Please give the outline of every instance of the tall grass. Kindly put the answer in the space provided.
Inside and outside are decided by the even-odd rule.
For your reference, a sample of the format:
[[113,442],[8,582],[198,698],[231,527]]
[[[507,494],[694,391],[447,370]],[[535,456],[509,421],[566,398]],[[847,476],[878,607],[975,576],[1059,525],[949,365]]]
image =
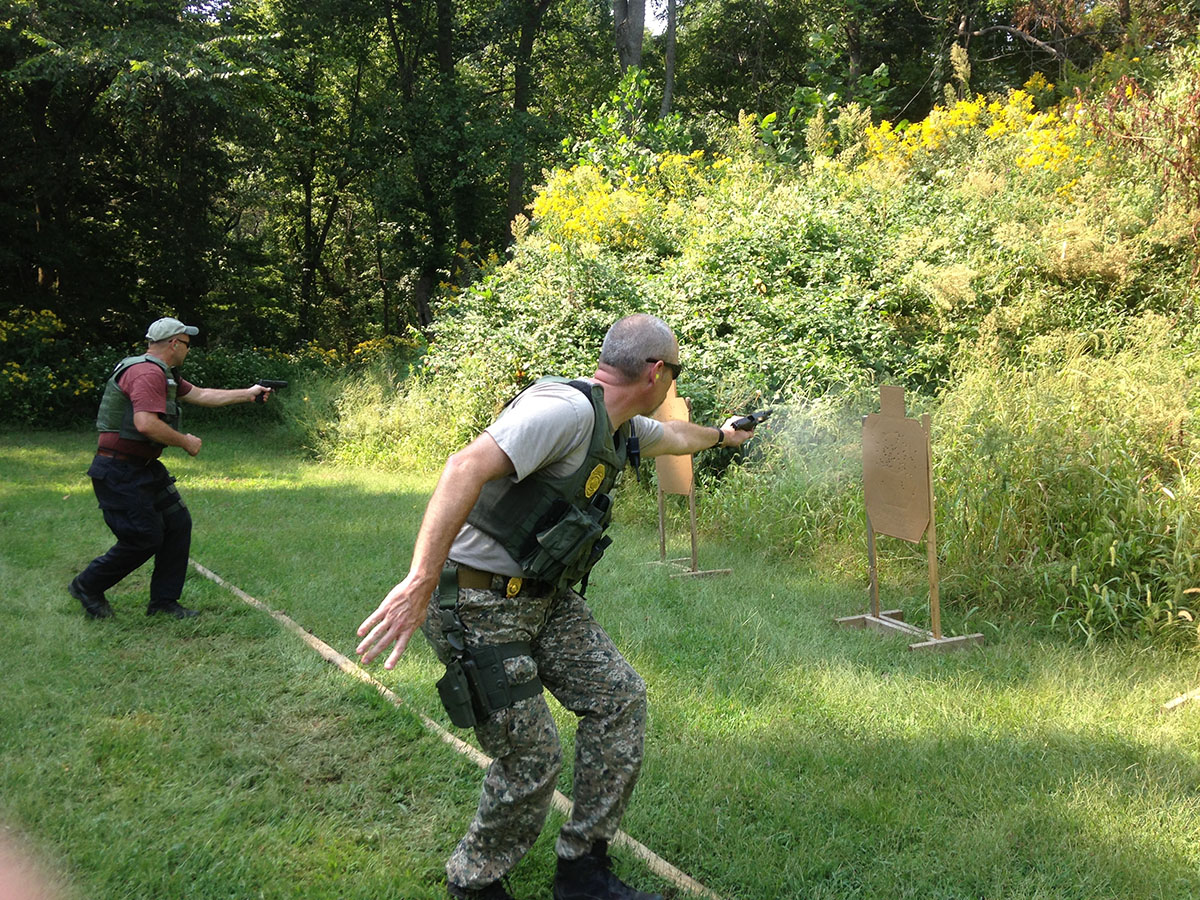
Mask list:
[[1116,349],[1104,353],[1102,334],[1085,344],[1073,338],[1041,341],[1031,348],[1024,365],[978,363],[943,397],[937,420],[935,464],[941,502],[939,534],[951,592],[1005,606],[1024,606],[1091,639],[1110,631],[1195,640],[1200,582],[1200,502],[1192,476],[1199,456],[1195,359],[1174,347],[1168,321],[1149,315],[1116,335]]

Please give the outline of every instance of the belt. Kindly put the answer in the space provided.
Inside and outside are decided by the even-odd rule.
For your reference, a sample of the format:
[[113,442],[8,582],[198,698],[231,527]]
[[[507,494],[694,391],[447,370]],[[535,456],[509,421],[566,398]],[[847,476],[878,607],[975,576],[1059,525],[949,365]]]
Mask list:
[[551,585],[547,582],[533,580],[490,573],[459,563],[457,567],[458,586],[462,588],[503,591],[507,597],[514,597],[521,593],[540,595],[550,592]]
[[105,448],[98,448],[96,452],[97,455],[115,459],[119,461],[128,462],[144,466],[155,459],[152,457],[146,457],[128,454]]

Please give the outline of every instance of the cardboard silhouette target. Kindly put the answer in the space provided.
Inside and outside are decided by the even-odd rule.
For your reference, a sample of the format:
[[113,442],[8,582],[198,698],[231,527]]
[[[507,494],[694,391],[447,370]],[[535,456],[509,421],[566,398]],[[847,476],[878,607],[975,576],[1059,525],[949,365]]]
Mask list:
[[[841,618],[836,621],[843,626],[904,633],[922,639],[910,645],[910,649],[952,649],[982,642],[982,634],[946,638],[941,631],[936,546],[936,523],[932,476],[932,459],[929,415],[923,415],[920,421],[906,417],[903,387],[882,386],[880,390],[880,413],[866,416],[863,421],[862,446],[864,499],[866,508],[870,612],[866,615]],[[876,541],[877,533],[917,544],[925,536],[929,574],[930,632],[903,621],[902,610],[880,611]]]
[[[691,455],[663,455],[655,458],[658,487],[658,499],[660,554],[659,564],[669,565],[685,570],[673,573],[671,577],[705,576],[730,574],[732,569],[698,570],[697,532],[693,462]],[[667,559],[666,515],[666,495],[679,495],[688,497],[691,546],[691,557]],[[690,421],[690,402],[678,396],[674,382],[664,401],[653,414],[654,419],[662,422],[679,421]],[[685,565],[690,562],[690,568]]]

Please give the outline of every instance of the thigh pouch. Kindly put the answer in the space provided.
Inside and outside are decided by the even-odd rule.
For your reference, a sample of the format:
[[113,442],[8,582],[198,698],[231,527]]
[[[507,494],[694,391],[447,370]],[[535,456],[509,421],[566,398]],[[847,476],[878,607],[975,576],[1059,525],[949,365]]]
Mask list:
[[531,644],[523,641],[477,647],[466,647],[464,628],[457,612],[458,577],[455,567],[447,566],[443,573],[439,590],[439,606],[444,634],[451,651],[446,673],[436,684],[440,698],[453,724],[459,727],[472,727],[486,720],[494,713],[512,706],[517,701],[537,696],[544,689],[539,677],[518,685],[510,685],[504,665],[505,659],[532,655]]

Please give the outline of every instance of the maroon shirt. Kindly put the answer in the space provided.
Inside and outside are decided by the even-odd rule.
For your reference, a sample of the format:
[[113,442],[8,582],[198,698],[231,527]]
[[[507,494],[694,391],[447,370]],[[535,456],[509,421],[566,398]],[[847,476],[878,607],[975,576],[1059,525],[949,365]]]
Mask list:
[[[118,386],[131,400],[134,412],[146,412],[161,414],[166,412],[167,380],[165,373],[157,364],[148,361],[133,365],[118,378]],[[129,455],[152,459],[158,458],[164,448],[156,444],[121,438],[118,432],[100,432],[97,447]],[[192,390],[193,385],[182,378],[177,378],[177,400]]]

